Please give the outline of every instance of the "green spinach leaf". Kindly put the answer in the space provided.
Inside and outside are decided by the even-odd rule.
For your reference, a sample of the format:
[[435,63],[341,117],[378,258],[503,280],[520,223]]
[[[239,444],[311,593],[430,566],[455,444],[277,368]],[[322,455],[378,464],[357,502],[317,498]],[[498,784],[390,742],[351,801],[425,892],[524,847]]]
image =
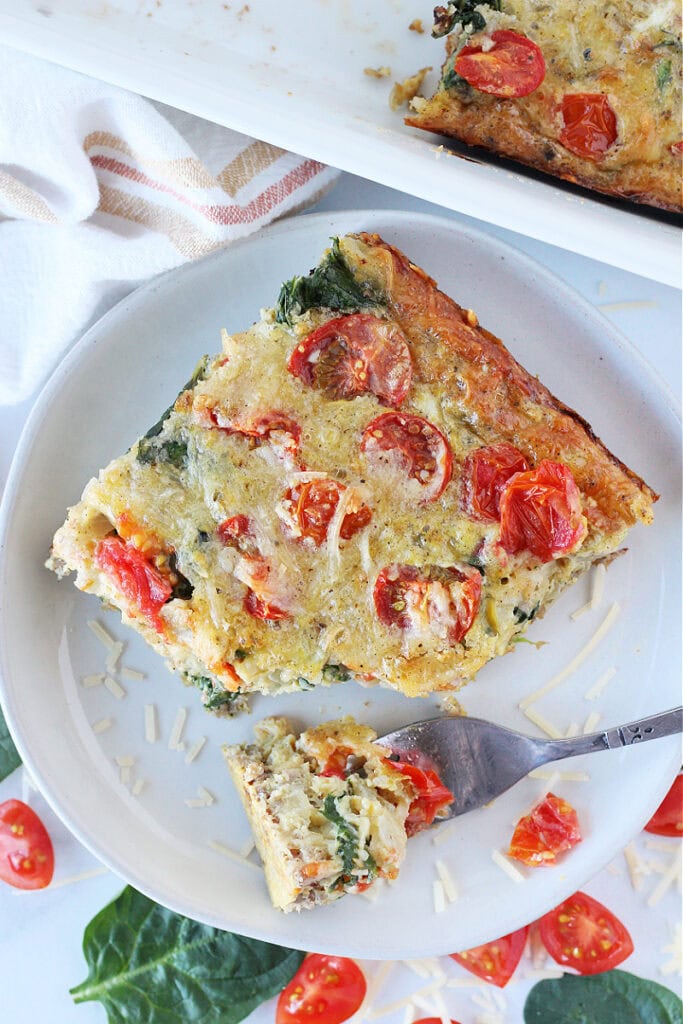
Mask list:
[[243,700],[242,694],[238,691],[234,692],[225,690],[214,680],[206,676],[187,674],[186,679],[199,689],[202,697],[202,702],[207,709],[213,711],[221,710],[230,713],[240,710],[238,706]]
[[139,462],[146,464],[169,463],[178,469],[184,468],[187,461],[188,448],[186,442],[171,437],[161,442],[155,438],[144,436],[138,443],[136,457]]
[[337,807],[336,798],[330,793],[325,799],[323,805],[323,814],[336,826],[337,852],[342,862],[343,869],[342,878],[351,874],[358,851],[358,837],[355,830],[345,817],[341,815]]
[[75,1003],[97,1000],[103,1004],[111,1024],[236,1024],[264,1001],[282,990],[303,961],[304,953],[243,937],[201,924],[167,910],[130,887],[126,887],[118,897],[95,916],[85,930],[83,948],[89,971],[88,979],[70,991]]
[[332,247],[317,267],[313,269],[307,277],[295,277],[282,285],[275,308],[277,322],[291,325],[293,317],[301,315],[309,309],[321,307],[343,312],[350,312],[380,304],[378,297],[368,289],[364,289],[357,281],[343,258],[339,244],[339,240],[336,238],[332,240]]
[[327,663],[322,670],[322,674],[324,679],[329,682],[343,682],[351,679],[351,674],[348,668],[342,664]]
[[0,781],[10,775],[21,763],[21,759],[11,737],[1,709],[0,710]]
[[433,37],[438,38],[448,34],[452,31],[456,24],[460,23],[467,32],[480,32],[486,27],[486,21],[479,8],[488,7],[497,11],[501,11],[501,0],[452,0],[445,6],[437,6],[434,10],[434,23],[432,31]]
[[672,60],[664,60],[657,63],[656,80],[658,89],[661,93],[672,81]]
[[[181,389],[178,393],[178,397],[187,390],[192,390],[198,382],[204,379],[206,373],[209,357],[205,355],[199,361],[190,378]],[[173,410],[175,404],[175,400],[164,412],[157,422],[148,430],[144,436],[147,439],[155,437],[161,433],[164,423]]]
[[683,1003],[672,991],[652,981],[646,980],[624,971],[614,970],[601,974],[583,977],[565,974],[560,979],[540,981],[529,993],[524,1008],[524,1024],[680,1024],[683,1020]]

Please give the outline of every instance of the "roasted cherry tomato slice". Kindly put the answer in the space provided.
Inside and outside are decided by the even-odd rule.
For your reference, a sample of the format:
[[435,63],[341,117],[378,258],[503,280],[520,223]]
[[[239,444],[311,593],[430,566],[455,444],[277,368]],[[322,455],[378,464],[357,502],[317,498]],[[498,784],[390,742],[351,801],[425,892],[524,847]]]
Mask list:
[[416,789],[416,795],[410,805],[404,828],[409,837],[429,827],[455,799],[453,793],[444,785],[436,772],[430,769],[423,769],[407,762],[384,759],[384,763],[408,778]]
[[527,549],[544,562],[570,551],[578,545],[586,533],[580,493],[570,469],[566,465],[544,459],[535,469],[512,476],[503,489],[500,502],[500,540],[503,547],[510,555]]
[[244,607],[247,612],[254,617],[262,620],[273,621],[279,621],[290,617],[289,613],[273,604],[258,596],[253,590],[249,589],[244,599]]
[[424,504],[435,500],[441,495],[451,478],[452,468],[452,455],[448,441],[440,431],[424,418],[414,415],[391,412],[379,416],[366,426],[360,448],[372,462],[390,461],[397,465],[410,477],[418,481],[423,488],[421,498]]
[[351,313],[351,316],[338,316],[315,330],[294,348],[287,369],[310,387],[320,388],[334,398],[353,398],[359,394],[374,394],[388,406],[398,406],[410,389],[413,376],[413,362],[405,336],[397,325],[368,313]]
[[245,553],[256,552],[255,534],[252,522],[249,517],[243,514],[238,514],[227,519],[218,526],[217,533],[222,543]]
[[290,614],[285,606],[290,602],[289,586],[281,568],[259,554],[253,555],[249,554],[240,559],[234,571],[235,577],[248,587],[244,602],[244,608],[253,617],[264,620],[275,621],[289,618]]
[[593,94],[569,93],[562,98],[561,110],[564,126],[558,139],[564,147],[579,157],[593,161],[599,161],[616,142],[618,135],[617,119],[607,96],[601,93]]
[[545,76],[545,63],[542,51],[532,40],[525,36],[510,30],[497,30],[490,35],[492,45],[484,51],[481,46],[464,46],[455,59],[454,71],[479,91],[503,98],[522,97],[530,94],[540,85]]
[[496,940],[460,953],[451,954],[452,958],[479,978],[501,988],[505,986],[511,978],[522,956],[530,927],[525,927]]
[[539,928],[542,941],[550,955],[561,965],[571,967],[584,975],[600,973],[618,966],[633,952],[633,942],[625,926],[603,905],[584,893],[578,892],[540,919]]
[[500,499],[505,484],[515,473],[528,471],[529,467],[527,460],[519,450],[510,444],[503,442],[498,444],[478,448],[465,457],[462,470],[463,505],[467,514],[480,520],[493,522],[500,520]]
[[279,996],[276,1011],[276,1024],[341,1024],[354,1014],[361,1005],[366,993],[366,980],[361,970],[353,960],[344,957],[310,954],[305,959],[297,972]]
[[[287,519],[296,537],[311,539],[317,547],[326,541],[329,526],[334,516],[342,494],[347,490],[345,486],[329,478],[317,479],[289,488],[283,498],[283,507],[287,514]],[[342,521],[340,529],[340,537],[346,541],[370,522],[372,515],[371,509],[352,497]]]
[[678,142],[671,145],[670,149],[673,155],[679,155],[683,153],[683,140]]
[[651,819],[645,826],[645,830],[651,833],[664,836],[683,837],[683,774],[678,774],[665,798]]
[[465,565],[459,567],[422,566],[394,564],[383,569],[378,575],[374,588],[374,602],[379,619],[387,626],[440,637],[449,644],[459,643],[470,629],[478,612],[481,595],[481,577],[477,570]]
[[32,890],[44,888],[50,884],[54,869],[54,854],[51,840],[44,825],[36,813],[22,801],[11,799],[0,804],[0,879],[19,889]]
[[289,415],[279,410],[275,410],[262,414],[239,417],[232,419],[226,416],[217,408],[209,412],[210,420],[218,429],[231,434],[239,434],[250,439],[257,445],[267,442],[277,451],[289,456],[297,455],[299,447],[301,429],[298,423]]
[[288,362],[288,371],[310,386],[323,390],[334,399],[351,399],[362,394],[371,393],[387,405],[398,406],[409,392],[412,376],[412,361],[404,333],[396,324],[368,314],[357,313],[330,320],[315,330],[297,345]]
[[328,758],[319,774],[324,777],[336,777],[342,779],[346,779],[348,772],[349,757],[352,757],[353,753],[350,748],[342,747],[337,747]]
[[95,562],[102,571],[110,577],[132,607],[149,619],[159,633],[164,630],[164,624],[159,614],[161,608],[170,599],[173,589],[171,583],[162,575],[132,543],[127,543],[117,536],[108,536],[99,541],[95,550]]
[[573,807],[550,792],[529,814],[521,818],[515,827],[508,852],[510,856],[530,866],[554,865],[558,854],[570,849],[582,840],[577,814]]

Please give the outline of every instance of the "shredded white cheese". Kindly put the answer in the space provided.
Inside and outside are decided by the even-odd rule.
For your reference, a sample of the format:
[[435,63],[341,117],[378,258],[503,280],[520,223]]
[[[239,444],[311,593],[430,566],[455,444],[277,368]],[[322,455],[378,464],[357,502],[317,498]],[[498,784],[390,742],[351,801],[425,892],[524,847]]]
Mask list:
[[147,779],[138,776],[132,788],[132,794],[135,796],[139,796],[147,784]]
[[206,806],[209,806],[216,802],[215,796],[202,785],[198,785],[198,793],[200,797],[204,800]]
[[650,895],[647,901],[648,907],[652,908],[657,906],[671,885],[677,881],[681,875],[681,862],[680,851],[677,851],[669,867]]
[[177,711],[173,726],[168,741],[168,749],[175,750],[184,749],[184,744],[181,749],[181,739],[187,717],[187,708],[181,707]]
[[458,892],[453,878],[445,863],[438,858],[435,862],[435,867],[443,888],[444,893],[448,902],[454,902],[458,897]]
[[107,867],[100,867],[69,876],[52,881],[49,886],[43,889],[25,890],[21,890],[17,889],[13,890],[15,895],[24,895],[32,893],[43,893],[50,890],[67,886],[95,877],[109,873]]
[[206,736],[201,736],[192,746],[185,756],[185,763],[188,764],[192,763],[198,756],[206,743]]
[[438,879],[433,881],[433,896],[434,912],[438,914],[444,912],[446,908],[446,902],[444,890],[442,882]]
[[126,691],[113,677],[106,675],[104,679],[104,684],[107,689],[116,699],[124,699],[127,695]]
[[498,850],[494,849],[491,854],[492,859],[496,865],[514,881],[518,884],[526,880],[524,875],[516,867],[511,861]]
[[146,704],[144,707],[144,720],[145,738],[148,743],[156,743],[158,736],[156,707],[154,704]]
[[618,602],[613,602],[603,621],[591,638],[564,669],[553,677],[544,685],[522,700],[519,705],[522,710],[526,709],[533,703],[553,690],[568,678],[591,653],[599,644],[609,631],[616,621],[621,610]]
[[260,866],[243,857],[238,853],[226,845],[216,840],[210,839],[207,844],[211,849],[218,853],[239,864],[243,865],[260,872],[261,870]]
[[624,848],[623,854],[627,865],[630,881],[634,890],[640,890],[642,883],[642,877],[647,871],[632,842]]
[[84,687],[88,688],[100,685],[104,682],[105,677],[105,673],[98,673],[84,676],[80,679]]
[[113,722],[113,718],[105,718],[99,720],[92,725],[92,729],[95,734],[100,734],[107,730],[112,726]]
[[126,679],[132,681],[141,681],[146,678],[145,673],[135,669],[123,666],[120,671],[121,676]]
[[115,641],[106,659],[105,666],[108,673],[112,673],[115,672],[124,647],[123,641]]
[[584,695],[584,699],[592,701],[598,698],[611,680],[616,674],[616,667],[612,666],[604,672],[600,676]]
[[341,493],[333,516],[328,528],[327,535],[328,571],[331,577],[336,578],[341,566],[339,545],[341,540],[340,533],[350,500],[356,493],[352,488],[347,487]]
[[606,303],[599,303],[598,308],[605,312],[612,312],[633,309],[639,309],[652,308],[656,307],[657,303],[651,300],[629,300]]
[[135,758],[130,755],[120,755],[115,757],[115,761],[118,766],[121,767],[127,766],[130,767],[134,766],[135,762]]
[[[547,719],[534,709],[528,706],[524,711],[525,716],[542,731],[550,737],[555,739],[562,738],[562,734],[559,729]],[[519,705],[522,707],[523,702]]]
[[111,636],[105,628],[96,620],[87,620],[87,626],[101,642],[106,647],[110,650],[113,648],[116,642],[113,636]]
[[366,1013],[367,1020],[374,1020],[378,1018],[398,1011],[404,1008],[410,1002],[416,1002],[422,997],[431,995],[441,987],[441,981],[435,981],[425,986],[408,996],[377,1008],[370,1008]]
[[572,738],[578,735],[580,730],[579,722],[572,722],[568,727],[565,734],[565,738]]
[[583,733],[588,734],[594,731],[599,722],[601,717],[601,712],[593,711],[587,718],[583,728]]
[[127,764],[120,767],[119,772],[119,779],[122,784],[127,786],[130,782],[132,777],[131,766]]
[[529,774],[529,778],[548,780],[554,783],[558,781],[569,782],[586,782],[590,780],[590,774],[584,771],[553,771],[546,769],[539,768],[532,770]]

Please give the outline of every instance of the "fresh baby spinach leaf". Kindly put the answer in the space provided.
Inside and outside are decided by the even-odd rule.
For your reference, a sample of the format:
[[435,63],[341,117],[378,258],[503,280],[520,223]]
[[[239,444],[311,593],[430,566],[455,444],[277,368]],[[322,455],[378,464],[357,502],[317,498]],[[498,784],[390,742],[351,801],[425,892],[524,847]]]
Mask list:
[[21,763],[21,759],[11,737],[1,710],[0,711],[0,781],[10,775]]
[[604,973],[590,976],[577,976],[566,974],[558,979],[540,981],[529,993],[524,1008],[524,1024],[680,1024],[683,1020],[683,1004],[675,993],[661,985],[620,970],[613,970]]
[[90,970],[87,979],[70,991],[75,1003],[96,1000],[103,1004],[111,1024],[236,1024],[267,999],[281,991],[299,967],[305,954],[203,925],[164,908],[130,887],[126,887],[120,895],[95,916],[84,932],[83,951]]

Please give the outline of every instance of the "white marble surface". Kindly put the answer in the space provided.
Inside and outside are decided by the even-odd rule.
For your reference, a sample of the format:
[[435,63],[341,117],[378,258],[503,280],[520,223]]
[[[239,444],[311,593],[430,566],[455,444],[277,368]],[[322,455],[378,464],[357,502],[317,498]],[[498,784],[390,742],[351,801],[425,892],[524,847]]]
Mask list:
[[[85,977],[86,970],[81,951],[82,932],[89,919],[120,891],[122,881],[103,869],[100,873],[72,885],[26,895],[0,885],[0,978],[3,982],[1,1020],[24,1024],[40,1021],[49,1024],[103,1024],[106,1014],[98,1004],[73,1005],[67,990]],[[572,285],[581,295],[602,309],[653,366],[680,401],[681,384],[681,293],[673,289],[501,229],[477,225],[523,250]],[[584,888],[614,910],[630,928],[636,949],[623,968],[668,985],[680,993],[680,973],[661,974],[661,968],[671,957],[669,947],[680,932],[680,887],[672,886],[654,908],[647,904],[667,865],[680,853],[681,842],[642,835],[634,839],[640,855],[649,865],[650,873],[640,875],[638,890],[633,887],[622,855]],[[455,985],[442,990],[449,1015],[463,1024],[514,1024],[522,1019],[522,1004],[532,983],[530,960],[523,961],[517,976],[503,992],[479,989],[474,978],[445,957],[440,962]],[[346,174],[334,190],[316,209],[389,208],[429,211],[459,219],[456,213]],[[37,793],[32,793],[30,799],[53,835],[57,859],[56,881],[81,872],[98,871],[98,862],[71,837]],[[31,402],[0,409],[0,484],[4,484],[11,458]],[[405,965],[395,964],[375,1000],[376,1009],[423,988],[429,981]],[[22,796],[22,770],[0,784],[0,800]],[[274,1003],[268,1003],[253,1013],[249,1024],[270,1024],[274,1019]],[[400,1024],[403,1011],[378,1017],[387,1024]],[[380,969],[377,963],[366,965],[369,977]]]

